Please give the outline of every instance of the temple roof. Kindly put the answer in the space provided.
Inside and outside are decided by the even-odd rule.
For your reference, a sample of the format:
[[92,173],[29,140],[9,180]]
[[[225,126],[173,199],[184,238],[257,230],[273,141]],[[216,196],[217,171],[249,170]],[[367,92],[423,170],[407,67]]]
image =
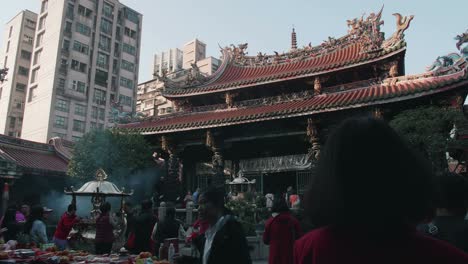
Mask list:
[[[14,164],[21,169],[23,173],[62,175],[66,175],[69,158],[68,159],[62,154],[57,149],[55,144],[47,144],[30,141],[2,135],[0,135],[0,159]],[[68,142],[63,144],[69,145]],[[60,141],[59,139],[55,139],[56,141]]]
[[238,107],[200,112],[188,112],[167,117],[122,125],[119,127],[143,134],[159,134],[236,125],[271,120],[311,115],[328,112],[382,105],[419,98],[458,89],[468,84],[468,78],[466,62],[462,69],[447,68],[445,72],[437,71],[416,75],[411,75],[385,79],[382,83],[372,84],[363,84],[359,87],[354,87],[343,91],[318,95],[299,96],[295,99],[281,102],[260,103],[252,106]]
[[168,98],[184,97],[244,88],[265,84],[320,75],[350,68],[379,61],[405,51],[404,31],[408,28],[412,17],[403,17],[397,13],[397,31],[389,38],[385,40],[384,35],[380,30],[382,9],[377,15],[373,13],[366,18],[358,18],[348,21],[348,34],[337,39],[331,37],[320,45],[314,47],[310,45],[298,49],[293,48],[287,53],[271,55],[259,53],[255,56],[247,56],[247,43],[236,46],[226,47],[221,50],[223,62],[219,69],[211,76],[205,77],[200,74],[197,67],[193,66],[191,73],[183,83],[172,82],[166,78],[160,78],[167,81],[163,95]]

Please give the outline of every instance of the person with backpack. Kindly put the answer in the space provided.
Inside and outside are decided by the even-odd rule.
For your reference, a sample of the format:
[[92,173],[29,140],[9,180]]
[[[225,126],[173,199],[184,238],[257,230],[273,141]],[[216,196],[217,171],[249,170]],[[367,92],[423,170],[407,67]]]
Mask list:
[[467,212],[468,198],[468,181],[460,175],[453,173],[446,173],[445,175],[437,177],[435,181],[436,196],[435,200],[436,204],[435,216],[432,221],[422,226],[423,232],[435,238],[445,241],[462,250],[468,253],[468,221],[464,219]]
[[302,234],[302,232],[299,221],[292,215],[284,199],[276,199],[272,209],[274,216],[267,220],[265,227],[265,231],[263,235],[263,241],[266,245],[270,245],[269,256],[269,264],[289,264],[293,262],[293,246],[295,242]]

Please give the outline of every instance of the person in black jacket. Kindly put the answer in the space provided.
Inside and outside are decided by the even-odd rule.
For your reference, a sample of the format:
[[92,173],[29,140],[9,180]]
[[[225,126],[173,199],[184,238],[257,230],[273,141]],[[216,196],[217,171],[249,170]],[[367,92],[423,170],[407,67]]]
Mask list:
[[[224,206],[224,191],[215,189],[210,189],[200,195],[199,200],[199,214],[201,219],[208,221],[210,226],[208,230],[194,241],[195,245],[199,251],[201,257],[197,260],[201,264],[216,264],[220,263],[227,264],[252,264],[249,252],[248,244],[241,225],[228,211]],[[176,263],[189,263],[186,259],[182,259]]]
[[139,216],[135,218],[134,226],[135,240],[135,248],[132,250],[134,254],[138,254],[141,252],[151,252],[151,247],[150,240],[153,227],[155,222],[156,222],[153,216],[152,211],[152,202],[148,200],[144,200],[141,205],[141,212]]
[[466,252],[468,252],[468,221],[464,219],[467,213],[468,201],[468,182],[463,176],[453,173],[446,173],[445,175],[437,177],[435,180],[436,195],[435,200],[436,207],[435,216],[430,223],[420,226],[420,229],[429,235],[441,240],[443,240],[453,245]]

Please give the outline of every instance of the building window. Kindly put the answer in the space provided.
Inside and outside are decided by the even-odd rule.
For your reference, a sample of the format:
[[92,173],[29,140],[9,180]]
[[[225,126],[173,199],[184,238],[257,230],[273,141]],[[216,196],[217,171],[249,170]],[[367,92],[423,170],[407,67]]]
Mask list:
[[135,68],[134,64],[125,60],[123,60],[122,59],[121,68],[131,72],[134,72]]
[[78,132],[84,132],[85,130],[85,122],[83,121],[77,120],[73,120],[73,131]]
[[72,60],[71,67],[71,69],[84,73],[86,72],[87,65],[84,63],[74,60]]
[[120,77],[120,85],[126,88],[128,88],[133,90],[134,88],[134,84],[133,80],[128,79],[123,77]]
[[125,18],[130,21],[136,24],[139,24],[139,18],[138,13],[137,13],[134,11],[128,8],[125,8]]
[[136,31],[129,29],[131,28],[125,27],[124,34],[129,37],[133,39],[136,39]]
[[7,43],[6,52],[9,52],[10,42],[9,40]]
[[41,13],[43,13],[47,11],[48,7],[48,0],[44,0],[41,5]]
[[55,109],[59,111],[65,112],[69,112],[69,102],[61,99],[57,99],[56,103],[55,104]]
[[119,102],[123,105],[125,105],[131,107],[132,105],[132,98],[124,95],[119,95]]
[[73,80],[72,85],[72,90],[74,90],[81,93],[85,93],[86,87],[85,83],[80,81]]
[[97,119],[98,115],[98,108],[94,106],[92,107],[91,118],[96,119]]
[[28,19],[26,19],[26,27],[30,27],[28,28],[35,30],[36,28],[36,22],[32,20]]
[[96,70],[95,79],[95,83],[101,86],[107,87],[108,81],[108,72],[97,69]]
[[99,120],[105,120],[105,109],[103,109],[99,108],[98,111],[98,116]]
[[72,27],[72,23],[67,21],[65,24],[65,28],[64,31],[67,35],[71,36]]
[[75,114],[81,116],[86,116],[86,106],[81,105],[77,104],[75,106]]
[[29,74],[29,69],[21,66],[19,66],[18,70],[18,74],[24,76],[26,76],[26,78]]
[[26,89],[26,85],[21,83],[17,83],[16,86],[16,91],[21,92],[23,92],[24,93]]
[[38,31],[39,31],[45,28],[46,21],[47,17],[47,15],[44,15],[44,16],[40,18],[39,22],[39,26]]
[[24,102],[19,101],[21,102],[16,102],[16,108],[18,109],[22,109]]
[[78,8],[78,14],[85,17],[90,18],[92,13],[92,10],[89,9],[81,5],[79,5]]
[[5,56],[4,62],[3,66],[6,67],[7,67],[8,57],[9,56]]
[[31,52],[25,50],[21,50],[21,55],[20,55],[22,59],[29,60],[27,61],[31,60]]
[[33,45],[34,38],[33,37],[26,34],[24,34],[23,42],[28,44]]
[[104,2],[103,9],[102,11],[103,15],[109,18],[113,19],[113,13],[114,9],[113,5],[110,4],[106,2]]
[[69,51],[70,45],[70,41],[66,39],[63,40],[62,48],[63,50],[68,51]]
[[33,87],[32,86],[29,90],[28,102],[32,102],[35,97],[36,99],[37,93],[36,95],[37,91],[37,86]]
[[68,18],[72,20],[73,20],[74,16],[74,5],[70,3],[69,3],[67,7],[66,16]]
[[108,69],[109,65],[109,56],[103,53],[99,52],[97,58],[97,66],[101,67],[102,68]]
[[103,130],[104,128],[104,124],[98,124],[98,128],[99,130]]
[[95,89],[94,92],[94,96],[93,101],[97,104],[102,105],[106,105],[106,92],[98,89]]
[[77,32],[86,36],[90,36],[91,32],[91,31],[90,27],[87,26],[78,22],[76,24],[76,30]]
[[67,129],[68,122],[68,118],[60,116],[56,116],[55,120],[54,127],[58,128]]
[[99,47],[101,49],[105,51],[110,52],[111,46],[111,39],[101,34],[100,36]]
[[44,33],[40,33],[42,34],[37,35],[36,46],[37,47],[41,46],[42,45]]
[[13,29],[13,26],[10,26],[9,31],[9,38],[11,38]]
[[38,50],[38,52],[37,50],[34,56],[33,65],[35,65],[39,63],[40,62],[40,58],[41,56],[42,50]]
[[77,51],[84,54],[88,55],[89,51],[89,46],[78,41],[74,41],[73,49],[76,51]]
[[36,82],[38,78],[39,70],[41,68],[37,68],[32,71],[31,80],[31,81],[29,82],[34,83]]
[[106,19],[102,18],[101,21],[101,27],[100,25],[101,32],[105,33],[109,35],[112,35],[112,22],[111,22]]
[[123,44],[123,52],[124,52],[131,55],[135,55],[136,53],[136,48],[128,44],[124,43]]
[[13,128],[15,127],[16,123],[16,118],[15,117],[11,117],[10,115],[10,127]]

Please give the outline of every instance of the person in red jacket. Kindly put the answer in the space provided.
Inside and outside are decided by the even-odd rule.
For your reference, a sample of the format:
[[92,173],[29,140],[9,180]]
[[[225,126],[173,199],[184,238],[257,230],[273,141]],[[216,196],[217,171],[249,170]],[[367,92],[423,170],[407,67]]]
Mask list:
[[267,220],[265,227],[265,231],[263,235],[263,239],[264,243],[270,246],[269,251],[269,264],[291,264],[293,261],[293,247],[294,243],[302,234],[302,233],[299,221],[292,215],[286,203],[285,199],[277,199],[274,204],[273,209],[273,214],[274,216]]
[[54,234],[53,241],[59,250],[64,250],[68,247],[68,243],[67,239],[69,234],[73,227],[78,221],[78,217],[76,215],[76,205],[72,204],[71,203],[68,207],[67,212],[64,213],[58,223],[56,230]]
[[462,251],[447,243],[424,235],[416,230],[416,225],[426,218],[433,209],[433,192],[431,167],[412,151],[393,129],[382,120],[367,117],[347,120],[329,136],[324,149],[320,154],[317,169],[305,198],[305,207],[313,224],[318,228],[305,235],[295,243],[294,256],[294,264],[373,264],[377,263],[394,264],[442,264],[446,263],[455,264],[468,263],[468,255]]

